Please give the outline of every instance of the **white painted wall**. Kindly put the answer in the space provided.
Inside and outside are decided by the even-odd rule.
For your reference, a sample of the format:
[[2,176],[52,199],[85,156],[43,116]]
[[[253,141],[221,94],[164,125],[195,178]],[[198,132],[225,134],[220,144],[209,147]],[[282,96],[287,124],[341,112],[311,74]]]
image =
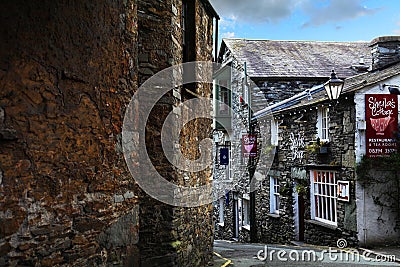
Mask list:
[[[390,187],[390,185],[386,184],[381,185],[382,189],[378,186],[370,186],[365,189],[357,182],[356,187],[357,219],[358,237],[362,246],[373,244],[386,244],[397,241],[399,240],[400,236],[399,232],[395,232],[394,230],[397,214],[387,208],[376,205],[372,197],[374,195],[379,195],[380,190]],[[389,84],[400,85],[400,76],[396,76],[380,83],[366,88],[355,93],[356,117],[355,145],[356,155],[356,163],[360,162],[362,156],[366,154],[366,145],[365,130],[360,129],[365,121],[365,94],[387,94],[389,93],[387,88],[383,88],[382,84]]]

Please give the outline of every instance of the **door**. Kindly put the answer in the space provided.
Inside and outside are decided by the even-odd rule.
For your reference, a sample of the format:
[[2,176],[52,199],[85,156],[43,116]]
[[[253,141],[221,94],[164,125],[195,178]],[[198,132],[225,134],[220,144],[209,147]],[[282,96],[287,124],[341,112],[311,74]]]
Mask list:
[[305,222],[304,216],[305,210],[304,199],[304,195],[300,194],[298,197],[298,201],[299,219],[299,234],[298,241],[304,241]]

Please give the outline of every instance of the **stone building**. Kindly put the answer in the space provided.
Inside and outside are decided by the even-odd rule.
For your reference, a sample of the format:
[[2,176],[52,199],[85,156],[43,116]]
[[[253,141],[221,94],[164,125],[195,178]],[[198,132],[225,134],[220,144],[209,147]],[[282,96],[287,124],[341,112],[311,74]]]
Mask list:
[[[122,153],[121,132],[125,109],[133,95],[144,81],[156,72],[169,66],[191,60],[213,61],[213,26],[218,17],[208,0],[184,1],[144,1],[138,0],[116,1],[16,1],[1,2],[0,85],[0,266],[104,266],[108,265],[143,266],[204,266],[212,257],[212,205],[195,208],[176,208],[153,200],[140,189],[129,172]],[[211,95],[211,88],[201,85],[180,89],[179,94],[155,108],[149,128],[147,139],[158,140],[157,130],[162,126],[162,117],[178,103],[194,95]],[[183,174],[170,167],[155,143],[148,148],[160,159],[159,166],[180,182]],[[203,125],[189,125],[182,134],[193,139],[207,135],[211,126],[204,121]],[[196,155],[197,151],[187,149],[188,155]],[[207,173],[203,173],[202,179],[207,179]]]
[[[214,134],[215,138],[215,151],[214,179],[219,199],[214,205],[215,218],[219,221],[216,225],[216,238],[225,239],[237,239],[241,241],[274,241],[291,240],[293,224],[289,223],[288,229],[278,228],[273,227],[274,220],[270,219],[268,231],[264,230],[269,219],[275,216],[269,207],[264,206],[272,196],[263,194],[271,182],[269,174],[269,169],[273,161],[277,163],[278,159],[275,155],[275,148],[277,140],[273,139],[270,132],[272,118],[268,113],[256,123],[249,123],[249,110],[253,115],[263,109],[302,93],[311,97],[311,89],[326,82],[329,78],[331,71],[333,67],[340,78],[346,78],[365,73],[370,69],[372,58],[369,42],[335,42],[254,40],[238,39],[223,39],[220,50],[218,60],[224,67],[215,78],[215,114]],[[258,156],[250,161],[243,154],[243,137],[251,132],[258,137],[257,146]],[[230,161],[226,165],[220,163],[221,149],[228,152]],[[225,111],[224,105],[230,107],[229,113]],[[279,240],[270,237],[266,238],[267,235],[275,235]],[[253,169],[251,182],[249,175]]]
[[[260,190],[257,207],[259,216],[257,222],[260,228],[261,241],[267,242],[288,243],[292,241],[304,241],[312,244],[336,246],[338,241],[344,239],[349,246],[399,243],[399,210],[395,208],[398,204],[399,191],[398,180],[392,178],[398,170],[380,167],[379,157],[389,156],[397,151],[396,137],[398,130],[398,93],[394,88],[399,88],[399,57],[400,38],[396,36],[375,38],[370,44],[372,63],[368,72],[345,79],[344,89],[338,101],[329,101],[323,85],[313,87],[308,94],[300,93],[289,99],[271,106],[255,114],[255,119],[262,120],[263,114],[272,114],[275,128],[272,132],[277,142],[277,151],[274,162]],[[364,180],[356,170],[356,166],[367,157],[374,160],[369,171],[369,181]],[[378,121],[388,121],[383,123],[378,125]]]

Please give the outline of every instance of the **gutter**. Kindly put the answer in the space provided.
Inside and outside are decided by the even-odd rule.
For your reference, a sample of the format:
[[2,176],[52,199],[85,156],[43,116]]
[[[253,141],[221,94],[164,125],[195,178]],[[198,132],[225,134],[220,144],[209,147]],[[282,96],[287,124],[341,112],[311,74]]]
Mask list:
[[323,84],[318,86],[317,86],[286,99],[277,103],[267,107],[255,113],[252,119],[253,120],[255,120],[263,117],[270,114],[275,111],[278,111],[287,107],[289,107],[295,104],[297,104],[303,99],[309,96],[310,95],[318,93],[324,90],[325,90]]

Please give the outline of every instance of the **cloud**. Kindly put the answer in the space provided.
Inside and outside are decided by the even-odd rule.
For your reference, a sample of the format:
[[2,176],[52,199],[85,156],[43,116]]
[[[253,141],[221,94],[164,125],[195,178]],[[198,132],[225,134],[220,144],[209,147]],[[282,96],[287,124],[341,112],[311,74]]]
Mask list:
[[237,0],[210,0],[210,1],[218,13],[223,17],[236,18],[238,22],[262,23],[269,22],[278,22],[283,19],[289,17],[293,12],[298,4],[304,0],[255,0],[251,1]]
[[237,18],[234,16],[230,16],[232,17],[221,17],[219,24],[221,28],[221,29],[225,30],[229,28],[231,28],[230,29],[235,27],[237,23]]
[[325,0],[313,1],[309,0],[303,2],[302,8],[305,14],[310,18],[309,21],[303,24],[303,27],[318,26],[329,23],[333,22],[334,23],[354,19],[363,16],[370,15],[374,14],[381,9],[371,9],[367,7],[362,5],[363,0]]
[[233,32],[226,32],[222,34],[222,38],[234,38],[235,37],[235,33]]
[[295,12],[300,11],[306,16],[306,22],[302,27],[318,26],[329,23],[335,23],[354,19],[362,16],[371,15],[379,11],[381,9],[372,9],[362,5],[366,0],[254,0],[250,1],[238,0],[210,0],[215,9],[222,16],[221,25],[226,24],[228,28],[233,26],[237,23],[245,22],[248,23],[278,23],[292,16]]

